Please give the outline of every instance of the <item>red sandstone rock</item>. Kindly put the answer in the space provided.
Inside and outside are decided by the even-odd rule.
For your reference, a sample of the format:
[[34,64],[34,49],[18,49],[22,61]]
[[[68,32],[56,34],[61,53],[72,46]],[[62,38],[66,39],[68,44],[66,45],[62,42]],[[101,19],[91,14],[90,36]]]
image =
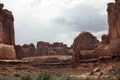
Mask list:
[[36,54],[37,56],[48,55],[48,49],[49,43],[47,42],[39,41],[41,42],[37,42],[37,49]]
[[105,44],[109,44],[109,36],[105,34],[103,35],[102,36],[102,44],[104,45]]
[[[114,0],[117,2],[113,3],[109,3],[108,6],[108,10],[107,8],[108,14],[108,18],[109,30],[109,34],[107,35],[103,35],[102,38],[102,44],[101,44],[95,49],[94,47],[95,51],[94,49],[93,52],[87,52],[87,51],[85,52],[81,51],[81,57],[75,57],[75,54],[76,56],[79,52],[76,51],[79,50],[81,49],[80,43],[82,44],[82,48],[85,47],[87,42],[86,42],[84,38],[86,37],[82,37],[80,40],[79,36],[81,36],[81,34],[74,40],[73,47],[73,52],[74,50],[73,56],[73,60],[78,60],[78,61],[84,59],[83,60],[89,59],[102,58],[110,56],[113,56],[120,55],[120,0]],[[75,64],[77,61],[74,62]],[[90,45],[88,44],[87,44],[88,46]],[[88,40],[90,39],[85,39]]]
[[0,59],[15,59],[16,57],[15,51],[13,45],[15,44],[14,35],[14,27],[13,20],[14,22],[13,16],[11,12],[5,9],[3,9],[4,6],[1,2],[0,5]]
[[30,57],[34,56],[35,51],[35,47],[34,44],[29,44],[31,45],[24,44],[21,48],[23,53],[23,57]]
[[16,57],[15,51],[13,46],[10,45],[0,44],[0,59],[15,59]]
[[[13,23],[14,19],[12,13],[12,12],[5,9],[3,9],[4,5],[0,3],[0,23],[2,26],[2,30],[0,30],[0,35],[1,35],[0,38],[2,41],[1,42],[5,44],[12,45],[16,44],[15,43],[14,34],[14,21]],[[1,33],[2,33],[3,34],[1,34]]]
[[23,57],[23,53],[22,49],[20,45],[16,45],[14,46],[16,55],[16,59],[22,59]]
[[67,47],[66,44],[60,43],[56,43],[50,44],[47,42],[45,42],[41,41],[37,43],[37,49],[34,48],[36,47],[32,44],[28,45],[29,44],[24,44],[23,46],[17,45],[15,46],[16,54],[16,58],[19,59],[23,58],[24,57],[29,57],[38,56],[53,55],[72,55],[72,49]]
[[96,48],[98,43],[99,43],[99,42],[95,36],[94,36],[89,32],[84,32],[84,31],[80,33],[79,36],[76,37],[74,41],[72,46],[74,51],[77,49],[82,50],[92,50]]
[[107,8],[108,13],[108,17],[109,31],[110,43],[119,42],[120,40],[120,0],[116,0],[116,3],[109,3],[108,6],[108,10]]
[[37,48],[36,53],[37,57],[39,55],[43,56],[41,55],[71,55],[71,51],[72,52],[70,48],[67,48],[66,44],[60,43],[56,42],[58,43],[49,44],[48,42],[43,42],[41,41],[37,43]]
[[4,42],[3,41],[3,27],[1,23],[0,24],[0,43]]
[[17,59],[21,59],[25,57],[31,57],[35,56],[35,49],[36,51],[34,44],[31,43],[30,45],[26,44],[22,45],[24,46],[16,45],[15,44],[16,57]]

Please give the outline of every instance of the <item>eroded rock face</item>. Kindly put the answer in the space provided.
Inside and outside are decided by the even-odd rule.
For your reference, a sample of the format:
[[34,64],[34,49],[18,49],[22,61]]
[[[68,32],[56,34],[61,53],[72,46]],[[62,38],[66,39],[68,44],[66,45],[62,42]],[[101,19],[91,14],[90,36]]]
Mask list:
[[108,13],[108,17],[109,31],[109,35],[110,39],[109,37],[110,45],[110,54],[112,54],[116,55],[120,54],[120,0],[114,0],[117,2],[113,3],[109,3],[108,6],[108,10],[107,8]]
[[15,51],[13,46],[11,45],[0,44],[0,59],[15,59],[16,57]]
[[92,50],[96,48],[98,43],[99,43],[99,42],[95,36],[94,36],[89,32],[84,32],[84,31],[80,33],[79,36],[76,37],[74,41],[72,46],[74,51],[77,49],[82,50]]
[[16,58],[15,49],[14,51],[14,46],[13,45],[15,44],[14,35],[14,22],[13,24],[14,19],[12,13],[9,11],[5,9],[3,9],[4,6],[1,2],[0,5],[0,59],[15,59]]
[[14,47],[16,54],[16,59],[22,59],[23,58],[23,54],[22,47],[19,45],[15,45]]
[[50,44],[47,42],[45,42],[41,41],[37,43],[37,46],[36,55],[42,55],[40,56],[45,55],[71,55],[72,50],[71,52],[70,49],[71,48],[68,48],[66,44],[60,43],[56,43]]
[[25,44],[21,47],[22,51],[23,57],[30,57],[34,56],[35,51],[35,47],[34,44],[29,44],[31,45]]
[[40,56],[44,55],[48,55],[48,49],[49,43],[47,42],[39,41],[41,42],[37,42],[37,48],[36,55]]
[[103,36],[102,34],[102,45],[107,44],[109,44],[109,35],[104,34]]
[[109,31],[110,43],[119,42],[120,40],[120,0],[116,0],[116,2],[114,3],[110,3],[109,2],[107,11],[108,13],[108,17]]
[[14,19],[12,13],[13,12],[6,10],[8,9],[3,9],[4,6],[1,2],[0,5],[0,42],[6,44],[10,45],[14,45],[15,44],[14,33],[14,21],[13,23]]
[[23,46],[17,45],[15,47],[16,53],[16,57],[17,59],[21,59],[25,57],[29,57],[42,56],[58,55],[72,55],[72,51],[73,53],[72,49],[67,47],[66,44],[60,43],[56,43],[58,42],[51,44],[47,42],[46,42],[41,41],[37,43],[37,48],[34,48],[36,47],[32,44],[28,45],[29,44],[24,44]]

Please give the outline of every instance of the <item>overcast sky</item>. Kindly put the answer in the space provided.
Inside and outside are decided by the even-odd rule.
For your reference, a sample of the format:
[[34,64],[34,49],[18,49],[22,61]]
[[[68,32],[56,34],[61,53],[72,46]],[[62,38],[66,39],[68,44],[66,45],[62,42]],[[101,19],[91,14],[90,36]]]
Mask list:
[[22,44],[20,45],[27,43],[27,44],[32,43],[36,44],[39,41],[44,41],[52,43],[55,42],[62,42],[69,45],[67,46],[70,46],[73,42],[74,38],[82,31],[88,31],[95,35],[99,40],[101,36],[101,35],[107,33],[108,30],[106,29],[108,28],[107,23],[107,15],[106,10],[108,1],[109,2],[114,2],[114,0],[0,0],[0,2],[4,3],[5,7],[3,7],[11,11],[12,11],[15,19],[14,24],[15,22],[15,36],[16,44]]

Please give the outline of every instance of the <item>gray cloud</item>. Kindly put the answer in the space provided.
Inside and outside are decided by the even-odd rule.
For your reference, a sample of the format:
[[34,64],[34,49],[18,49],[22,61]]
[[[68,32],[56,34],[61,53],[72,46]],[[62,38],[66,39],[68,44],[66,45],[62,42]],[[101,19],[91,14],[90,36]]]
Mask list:
[[68,28],[72,28],[74,31],[81,31],[83,30],[95,32],[106,30],[107,30],[107,18],[105,14],[99,14],[103,11],[99,9],[98,9],[93,6],[89,5],[85,5],[83,4],[78,6],[77,6],[74,8],[66,9],[63,14],[63,16],[59,17],[56,18],[52,20],[52,22],[58,25],[64,26]]

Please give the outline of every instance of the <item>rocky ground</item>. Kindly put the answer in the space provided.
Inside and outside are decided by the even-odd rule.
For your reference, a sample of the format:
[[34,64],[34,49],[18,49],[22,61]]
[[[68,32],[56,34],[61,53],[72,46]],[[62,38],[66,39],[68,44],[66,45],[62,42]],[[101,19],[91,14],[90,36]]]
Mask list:
[[[58,67],[60,68],[55,67],[57,68],[53,67],[55,68],[50,67],[52,68],[43,69],[38,66],[32,66],[28,64],[4,64],[0,65],[0,80],[4,80],[1,78],[8,77],[20,77],[30,75],[32,76],[41,75],[43,72],[48,71],[50,74],[55,75],[57,74],[58,77],[62,75],[63,76],[65,77],[66,75],[70,77],[70,78],[74,78],[73,77],[77,79],[75,80],[85,79],[89,79],[87,78],[95,80],[99,79],[104,80],[119,80],[120,78],[120,61],[115,61],[117,62],[101,63],[83,63],[79,65],[75,68],[72,68],[71,66],[64,68],[60,67],[62,68]],[[64,79],[62,80],[66,80],[68,79]],[[69,80],[73,80],[75,79],[71,79]],[[8,80],[7,78],[6,80]],[[58,80],[57,78],[56,80]]]

